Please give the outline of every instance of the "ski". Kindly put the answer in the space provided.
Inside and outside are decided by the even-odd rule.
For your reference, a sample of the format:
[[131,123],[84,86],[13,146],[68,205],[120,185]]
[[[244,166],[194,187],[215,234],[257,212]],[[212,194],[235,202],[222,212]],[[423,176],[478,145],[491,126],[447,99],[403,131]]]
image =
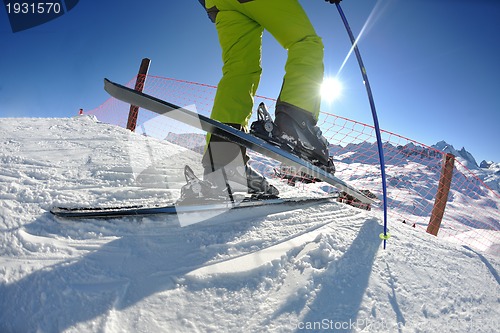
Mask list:
[[110,95],[122,101],[154,112],[166,116],[222,138],[255,151],[269,157],[293,167],[323,181],[352,196],[365,204],[372,204],[376,202],[373,199],[366,197],[362,192],[326,171],[295,155],[267,142],[260,138],[246,133],[212,119],[163,100],[154,97],[113,82],[104,78],[105,89]]
[[223,211],[233,209],[253,208],[257,207],[283,205],[287,206],[287,210],[297,206],[330,202],[332,199],[336,199],[336,196],[327,196],[325,197],[303,198],[287,198],[257,199],[253,197],[245,197],[242,201],[229,202],[212,202],[208,201],[197,204],[173,204],[149,206],[142,205],[115,207],[54,207],[49,211],[54,215],[61,218],[84,219],[108,219],[135,216],[171,215],[173,214],[196,213]]

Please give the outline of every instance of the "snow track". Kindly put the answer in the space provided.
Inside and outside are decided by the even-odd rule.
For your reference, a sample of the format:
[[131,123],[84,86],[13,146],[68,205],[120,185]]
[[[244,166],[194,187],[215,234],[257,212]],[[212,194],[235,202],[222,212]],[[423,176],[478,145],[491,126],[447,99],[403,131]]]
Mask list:
[[[0,332],[286,332],[496,332],[500,324],[500,263],[498,259],[465,247],[448,243],[404,225],[392,224],[388,250],[381,250],[379,234],[383,231],[377,214],[334,203],[304,206],[285,212],[271,207],[229,211],[197,224],[182,228],[176,216],[101,220],[71,221],[57,220],[47,211],[52,206],[74,203],[90,205],[151,204],[172,200],[182,181],[182,165],[199,160],[198,155],[169,143],[148,139],[119,128],[99,123],[87,116],[71,119],[2,119],[0,125]],[[285,195],[299,195],[299,189],[278,184]]]

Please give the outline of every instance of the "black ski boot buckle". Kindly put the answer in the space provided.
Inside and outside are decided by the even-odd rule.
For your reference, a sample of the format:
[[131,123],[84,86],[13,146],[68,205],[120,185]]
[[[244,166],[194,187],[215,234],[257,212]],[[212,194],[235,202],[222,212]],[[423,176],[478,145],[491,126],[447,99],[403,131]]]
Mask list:
[[254,121],[251,125],[251,134],[273,144],[282,144],[277,138],[276,133],[277,128],[265,104],[262,101],[257,108],[257,121]]

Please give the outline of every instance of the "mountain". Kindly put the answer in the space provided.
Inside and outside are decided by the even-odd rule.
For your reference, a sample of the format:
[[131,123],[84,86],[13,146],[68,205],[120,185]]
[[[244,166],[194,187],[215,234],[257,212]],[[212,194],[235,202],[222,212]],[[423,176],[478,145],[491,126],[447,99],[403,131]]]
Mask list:
[[[453,154],[459,162],[470,170],[486,184],[492,189],[500,193],[500,163],[489,162],[483,161],[479,166],[472,154],[464,148],[457,150],[450,144],[442,140],[429,148],[418,145],[411,142],[403,146],[395,146],[389,143],[384,143],[385,164],[403,166],[412,160],[425,165],[429,161],[435,162],[435,159],[441,155],[439,151]],[[359,143],[351,143],[344,147],[338,145],[330,144],[329,149],[331,156],[334,156],[335,161],[349,164],[352,163],[359,163],[373,165],[379,165],[378,152],[378,147],[376,143],[364,142]],[[192,133],[186,134],[178,134],[169,132],[165,139],[168,141],[201,154],[204,150],[205,140],[205,135]],[[264,170],[257,168],[262,172]]]
[[489,169],[497,173],[500,171],[500,163],[496,163],[492,161],[488,161],[484,160],[480,163],[480,168],[487,169]]
[[488,162],[484,160],[478,165],[473,155],[464,148],[460,150],[456,150],[452,145],[444,141],[441,141],[431,147],[442,151],[448,153],[455,155],[460,162],[469,169],[490,188],[500,193],[500,163]]
[[478,169],[479,167],[473,155],[466,150],[464,146],[461,150],[456,150],[453,145],[449,144],[445,141],[440,141],[431,147],[437,149],[446,153],[451,153],[460,160],[463,165],[470,169]]

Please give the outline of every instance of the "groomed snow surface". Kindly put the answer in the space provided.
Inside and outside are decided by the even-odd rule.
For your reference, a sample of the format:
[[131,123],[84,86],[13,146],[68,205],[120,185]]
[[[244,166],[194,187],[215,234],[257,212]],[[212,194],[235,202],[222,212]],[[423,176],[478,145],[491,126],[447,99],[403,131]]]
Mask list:
[[[202,222],[181,228],[178,217],[127,218],[114,220],[58,220],[47,211],[54,205],[83,205],[156,204],[175,200],[184,181],[182,171],[185,164],[191,164],[199,175],[202,171],[196,166],[197,154],[167,142],[150,139],[84,116],[70,119],[0,119],[0,332],[390,332],[498,332],[500,325],[500,259],[471,248],[438,239],[401,223],[390,223],[391,236],[384,251],[379,235],[383,231],[380,213],[359,210],[336,202],[298,207],[288,212],[270,207],[229,211]],[[277,182],[284,193],[302,195],[299,190]]]

